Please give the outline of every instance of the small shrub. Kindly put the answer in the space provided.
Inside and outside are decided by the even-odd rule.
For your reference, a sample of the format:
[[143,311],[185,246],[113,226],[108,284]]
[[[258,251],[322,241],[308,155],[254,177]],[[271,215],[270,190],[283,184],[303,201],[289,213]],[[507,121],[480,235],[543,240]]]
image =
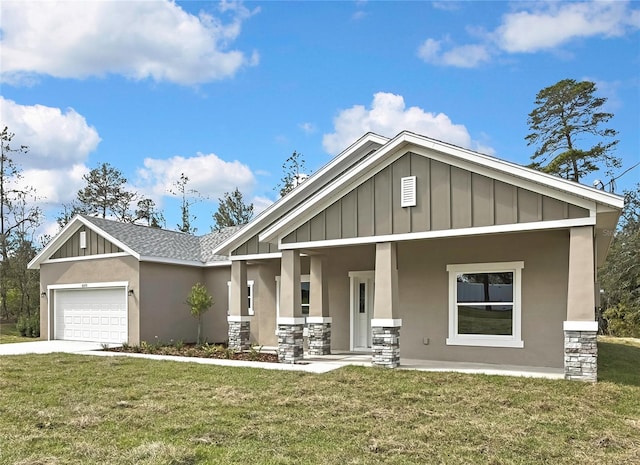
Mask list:
[[262,349],[263,346],[258,346],[254,344],[252,344],[249,350],[248,357],[249,355],[249,360],[254,361],[260,360],[260,356]]
[[16,329],[22,337],[26,337],[27,335],[28,324],[26,318],[23,317],[19,317],[16,323]]
[[31,337],[38,338],[40,337],[40,321],[39,314],[34,314],[29,320],[31,332]]

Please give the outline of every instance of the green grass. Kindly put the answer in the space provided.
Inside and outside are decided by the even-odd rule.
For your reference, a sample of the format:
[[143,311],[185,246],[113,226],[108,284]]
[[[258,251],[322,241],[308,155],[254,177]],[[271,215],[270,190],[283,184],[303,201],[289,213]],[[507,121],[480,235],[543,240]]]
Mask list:
[[0,323],[0,344],[6,343],[29,342],[39,340],[39,338],[22,337],[17,330],[15,323]]
[[146,360],[122,357],[97,357],[60,354],[0,357],[0,464],[36,465],[87,464],[341,464],[640,464],[640,345],[609,340],[601,344],[601,380],[598,384],[492,376],[432,373],[352,367],[321,375]]

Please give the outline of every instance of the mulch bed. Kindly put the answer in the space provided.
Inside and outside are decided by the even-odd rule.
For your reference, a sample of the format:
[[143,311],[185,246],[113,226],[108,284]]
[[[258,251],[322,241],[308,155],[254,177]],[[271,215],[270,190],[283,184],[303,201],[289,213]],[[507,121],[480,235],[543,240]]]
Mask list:
[[133,345],[125,345],[122,347],[109,348],[104,350],[111,352],[152,354],[157,355],[166,355],[188,357],[222,359],[265,362],[278,363],[278,358],[277,354],[263,352],[258,349],[240,352],[229,349],[223,344],[217,344],[213,345],[209,344],[202,345],[190,344],[185,344],[179,347],[170,345],[151,345],[143,343],[141,346]]

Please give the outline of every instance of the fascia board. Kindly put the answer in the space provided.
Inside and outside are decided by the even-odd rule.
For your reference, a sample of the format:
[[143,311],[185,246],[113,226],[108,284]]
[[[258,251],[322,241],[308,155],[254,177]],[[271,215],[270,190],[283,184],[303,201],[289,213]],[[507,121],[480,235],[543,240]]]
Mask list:
[[313,188],[320,189],[324,180],[338,175],[348,167],[342,166],[348,164],[351,158],[363,148],[374,145],[384,146],[390,139],[373,133],[367,133],[329,162],[298,187],[274,203],[257,216],[246,226],[214,248],[212,253],[222,255],[228,255],[232,249],[240,245],[254,235],[261,232],[265,228],[286,213],[290,205],[314,194]]
[[184,260],[159,257],[147,256],[140,256],[138,258],[140,262],[160,263],[163,264],[176,265],[187,266],[202,267],[206,265],[203,262],[199,261]]
[[82,217],[79,217],[82,223],[86,225],[87,227],[111,242],[127,253],[133,256],[139,260],[140,258],[140,254],[132,249],[128,246],[116,238],[106,232],[94,224]]
[[139,259],[139,254],[123,243],[81,216],[79,215],[71,220],[54,239],[41,250],[27,265],[27,269],[39,269],[41,264],[59,247],[65,242],[83,225],[111,242],[127,253]]
[[416,134],[407,133],[407,141],[416,143],[416,145],[435,150],[469,162],[475,165],[485,166],[494,170],[510,174],[517,178],[531,181],[542,186],[582,197],[618,209],[622,209],[624,205],[624,197],[564,179],[507,161],[441,142],[432,140]]
[[[260,242],[278,240],[279,243],[287,233],[294,230],[306,221],[314,214],[329,206],[331,202],[353,189],[392,163],[406,152],[405,147],[410,145],[412,152],[500,180],[564,201],[580,206],[594,212],[598,203],[603,203],[621,209],[624,204],[622,197],[575,183],[495,158],[405,131],[401,133],[378,150],[371,158],[326,186],[313,196],[266,229],[259,236]],[[387,156],[395,151],[395,155]]]
[[305,222],[314,214],[329,206],[331,202],[348,191],[354,189],[369,178],[368,174],[376,172],[384,168],[383,161],[393,162],[393,159],[384,160],[387,155],[395,150],[399,151],[406,145],[405,134],[401,134],[376,151],[371,157],[328,184],[315,195],[302,203],[262,232],[259,237],[260,242],[279,240],[283,229],[292,230]]
[[45,260],[78,230],[82,224],[80,216],[76,216],[64,226],[62,230],[27,264],[27,269],[39,269],[41,263]]

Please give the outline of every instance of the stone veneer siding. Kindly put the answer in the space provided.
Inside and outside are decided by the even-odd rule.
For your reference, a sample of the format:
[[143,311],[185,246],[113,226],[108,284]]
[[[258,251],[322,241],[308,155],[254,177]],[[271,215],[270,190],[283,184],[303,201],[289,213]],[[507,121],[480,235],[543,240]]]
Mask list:
[[278,359],[280,363],[295,363],[303,359],[303,332],[304,324],[278,324]]
[[327,355],[331,354],[331,323],[308,323],[308,333],[309,355]]
[[240,322],[230,321],[228,324],[228,348],[241,351],[250,349],[250,321],[244,321]]
[[572,380],[577,380],[589,382],[597,382],[597,331],[576,331],[566,330],[564,333],[564,363],[565,379]]
[[400,327],[372,327],[372,365],[389,368],[397,368],[400,364]]

